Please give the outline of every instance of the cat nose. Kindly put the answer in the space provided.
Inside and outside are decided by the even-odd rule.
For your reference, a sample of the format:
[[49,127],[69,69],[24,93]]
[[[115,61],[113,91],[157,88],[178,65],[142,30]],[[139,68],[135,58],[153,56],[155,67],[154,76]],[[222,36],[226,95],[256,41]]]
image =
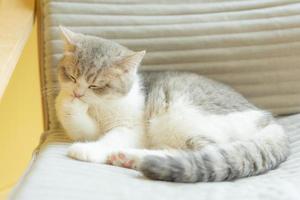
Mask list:
[[78,93],[74,91],[73,92],[74,97],[79,98],[85,95],[83,94]]

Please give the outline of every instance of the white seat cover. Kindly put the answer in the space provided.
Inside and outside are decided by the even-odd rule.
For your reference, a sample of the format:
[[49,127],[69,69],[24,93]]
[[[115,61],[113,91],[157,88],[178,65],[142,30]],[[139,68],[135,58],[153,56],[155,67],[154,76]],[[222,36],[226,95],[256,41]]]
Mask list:
[[27,173],[13,193],[11,200],[124,200],[181,200],[185,199],[192,200],[264,200],[300,200],[300,192],[299,188],[300,182],[300,114],[297,115],[283,118],[280,121],[287,130],[291,143],[291,154],[286,162],[279,166],[279,168],[262,175],[241,179],[231,182],[201,183],[192,184],[164,182],[145,179],[137,171],[112,166],[83,162],[71,159],[66,156],[67,149],[70,145],[61,133],[52,134],[44,144],[38,156]]

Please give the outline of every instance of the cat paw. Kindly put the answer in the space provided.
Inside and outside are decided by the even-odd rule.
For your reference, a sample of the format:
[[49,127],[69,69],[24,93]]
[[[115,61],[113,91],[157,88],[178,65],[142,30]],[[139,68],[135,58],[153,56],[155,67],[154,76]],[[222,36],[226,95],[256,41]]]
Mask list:
[[72,144],[68,151],[68,156],[74,159],[75,159],[88,162],[101,163],[105,163],[106,157],[108,157],[92,145],[88,143],[75,143],[73,144]]
[[74,98],[71,103],[71,105],[72,109],[76,112],[85,112],[87,111],[89,106],[88,105],[88,104],[77,98]]
[[86,113],[89,107],[87,103],[84,102],[79,99],[75,98],[69,100],[69,99],[65,101],[62,108],[65,114],[66,112],[69,115],[77,115],[79,113]]
[[133,169],[137,169],[140,161],[139,157],[133,154],[125,153],[127,152],[121,152],[122,151],[118,152],[112,153],[108,156],[106,163],[112,165],[126,168]]
[[198,150],[211,143],[213,143],[213,141],[203,136],[194,136],[196,137],[192,137],[188,139],[185,143],[187,148],[193,150]]

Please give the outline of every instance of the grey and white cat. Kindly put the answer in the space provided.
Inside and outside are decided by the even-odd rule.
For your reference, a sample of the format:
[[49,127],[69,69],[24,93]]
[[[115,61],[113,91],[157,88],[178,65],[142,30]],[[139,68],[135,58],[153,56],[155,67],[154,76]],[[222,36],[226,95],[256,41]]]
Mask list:
[[287,158],[289,150],[287,138],[283,129],[269,113],[257,108],[228,86],[193,73],[181,72],[151,72],[138,74],[137,70],[146,51],[135,52],[113,41],[72,32],[65,28],[61,27],[65,42],[65,50],[64,55],[59,64],[58,77],[61,89],[56,100],[57,117],[69,136],[78,142],[71,145],[68,152],[69,157],[89,162],[104,163],[140,170],[146,177],[153,179],[179,182],[218,181],[229,180],[263,173],[276,167]]

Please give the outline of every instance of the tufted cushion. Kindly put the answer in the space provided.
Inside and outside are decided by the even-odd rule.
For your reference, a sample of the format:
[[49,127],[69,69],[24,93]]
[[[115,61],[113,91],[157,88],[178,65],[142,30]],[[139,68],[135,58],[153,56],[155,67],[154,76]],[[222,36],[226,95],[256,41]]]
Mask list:
[[71,159],[65,155],[70,144],[63,134],[55,132],[50,135],[41,147],[38,155],[23,178],[15,188],[11,196],[10,200],[186,200],[293,200],[300,200],[300,189],[299,191],[300,180],[300,114],[286,117],[282,117],[279,121],[285,128],[290,139],[291,145],[291,154],[286,162],[280,165],[278,169],[269,172],[265,174],[228,182],[202,183],[191,184],[166,182],[149,180],[142,177],[140,173],[136,171],[112,166],[83,162]]
[[46,124],[47,129],[57,129],[58,125],[53,107],[55,94],[52,89],[56,84],[56,66],[62,52],[62,42],[59,34],[58,25],[63,25],[75,31],[102,37],[114,40],[135,50],[148,50],[141,70],[187,70],[199,73],[229,84],[246,96],[252,102],[258,106],[270,110],[276,114],[288,114],[300,112],[300,1],[294,0],[153,0],[41,0],[39,5],[41,10],[40,37],[42,76],[44,88],[44,100]]

